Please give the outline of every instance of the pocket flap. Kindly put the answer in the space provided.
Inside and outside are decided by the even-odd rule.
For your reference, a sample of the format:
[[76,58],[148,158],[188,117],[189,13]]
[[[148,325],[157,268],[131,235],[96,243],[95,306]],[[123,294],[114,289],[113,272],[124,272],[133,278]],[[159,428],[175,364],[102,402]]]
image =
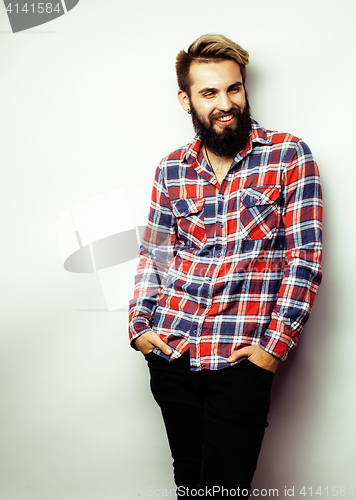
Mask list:
[[200,212],[203,208],[205,200],[204,198],[179,198],[181,199],[172,200],[173,210],[173,214],[178,218],[183,217]]
[[274,203],[278,199],[280,195],[280,191],[278,187],[274,186],[259,186],[252,188],[240,188],[240,194],[241,200],[244,206],[248,208],[259,205],[266,205]]

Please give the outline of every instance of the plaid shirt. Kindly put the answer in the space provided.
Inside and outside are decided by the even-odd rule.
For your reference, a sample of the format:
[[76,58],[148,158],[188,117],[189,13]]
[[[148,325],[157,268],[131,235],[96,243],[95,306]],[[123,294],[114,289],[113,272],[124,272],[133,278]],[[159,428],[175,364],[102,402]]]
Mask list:
[[199,137],[187,146],[181,148],[163,159],[156,171],[148,223],[145,231],[135,283],[134,299],[130,303],[130,318],[129,329],[131,342],[145,331],[152,329],[172,348],[173,354],[169,357],[155,347],[154,352],[172,361],[190,347],[191,370],[221,369],[231,365],[226,361],[233,350],[255,344],[274,356],[285,359],[289,350],[295,346],[300,332],[309,315],[321,277],[321,227],[322,209],[321,190],[317,166],[307,145],[299,139],[289,134],[265,130],[253,119],[249,143],[235,158],[229,171],[220,185],[204,158]]

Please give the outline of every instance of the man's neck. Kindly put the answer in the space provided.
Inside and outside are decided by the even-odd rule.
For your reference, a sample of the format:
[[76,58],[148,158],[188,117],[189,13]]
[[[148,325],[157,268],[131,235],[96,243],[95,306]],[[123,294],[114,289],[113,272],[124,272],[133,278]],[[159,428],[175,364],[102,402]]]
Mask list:
[[234,160],[234,157],[219,156],[215,154],[210,150],[203,145],[203,152],[205,160],[209,164],[213,171],[220,185],[229,170],[231,165]]

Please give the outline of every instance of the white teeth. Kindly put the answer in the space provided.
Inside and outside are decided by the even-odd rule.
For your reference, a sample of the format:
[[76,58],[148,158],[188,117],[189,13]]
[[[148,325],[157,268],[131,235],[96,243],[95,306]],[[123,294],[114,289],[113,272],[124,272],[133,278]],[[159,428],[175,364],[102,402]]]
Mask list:
[[228,121],[233,118],[233,115],[227,115],[229,116],[225,116],[218,119],[220,121]]

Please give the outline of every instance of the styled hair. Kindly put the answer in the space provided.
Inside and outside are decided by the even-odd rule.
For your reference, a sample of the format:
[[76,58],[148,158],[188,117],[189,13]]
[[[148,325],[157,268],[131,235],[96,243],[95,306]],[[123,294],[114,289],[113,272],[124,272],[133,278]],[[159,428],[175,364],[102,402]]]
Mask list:
[[190,87],[191,83],[190,74],[190,67],[193,62],[217,62],[228,59],[235,61],[240,67],[243,83],[245,83],[246,75],[246,66],[249,62],[249,53],[227,36],[220,34],[209,33],[201,36],[190,45],[187,52],[183,49],[178,54],[176,60],[176,72],[179,89],[185,92],[190,96]]

